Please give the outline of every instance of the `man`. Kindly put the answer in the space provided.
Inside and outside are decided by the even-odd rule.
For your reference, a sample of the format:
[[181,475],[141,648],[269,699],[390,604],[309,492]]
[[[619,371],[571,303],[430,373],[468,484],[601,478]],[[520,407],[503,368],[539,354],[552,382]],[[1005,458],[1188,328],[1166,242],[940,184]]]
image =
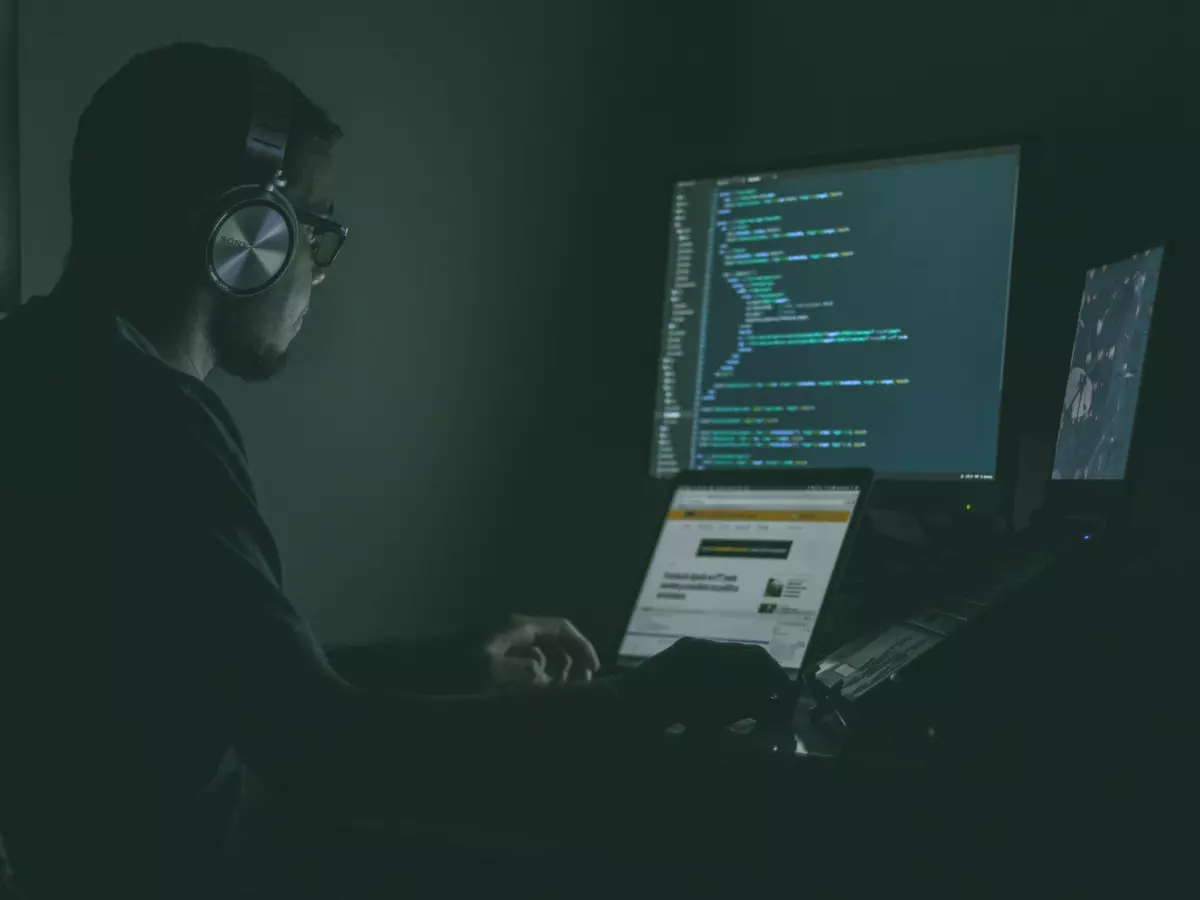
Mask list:
[[[264,61],[232,50],[178,44],[137,56],[98,91],[80,119],[71,166],[72,244],[63,278],[49,297],[35,299],[0,324],[0,548],[0,711],[0,826],[16,875],[32,896],[118,896],[121,884],[184,884],[220,861],[227,823],[240,793],[241,759],[293,801],[336,814],[368,809],[418,812],[458,801],[491,802],[517,762],[557,759],[598,744],[652,734],[679,720],[729,721],[755,712],[789,683],[761,649],[685,641],[628,675],[591,680],[599,665],[592,644],[562,619],[514,617],[458,655],[435,657],[426,669],[459,675],[441,686],[477,693],[438,696],[363,688],[336,672],[282,590],[281,560],[257,504],[238,427],[204,380],[215,367],[252,382],[280,373],[332,256],[302,246],[282,279],[264,294],[237,300],[217,290],[201,260],[215,195],[246,180],[244,149],[254,74],[270,71]],[[293,101],[283,188],[314,246],[332,231],[332,149],[342,132],[295,87],[275,74]],[[413,671],[407,686],[431,687]]]

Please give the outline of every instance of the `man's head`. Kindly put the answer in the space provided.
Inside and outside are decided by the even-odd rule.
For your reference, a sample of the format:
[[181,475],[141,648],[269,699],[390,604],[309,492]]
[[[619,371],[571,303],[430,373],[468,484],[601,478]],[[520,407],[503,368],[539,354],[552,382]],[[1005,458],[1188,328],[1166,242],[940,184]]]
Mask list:
[[214,197],[251,180],[245,150],[255,78],[266,72],[286,85],[292,96],[289,138],[284,162],[285,194],[298,211],[328,215],[332,210],[332,148],[342,132],[314,103],[259,58],[240,51],[193,44],[177,44],[137,55],[99,89],[80,118],[71,167],[72,243],[67,281],[127,318],[144,332],[168,362],[202,378],[214,365],[246,380],[262,380],[284,368],[290,343],[300,329],[315,284],[324,278],[308,246],[312,228],[304,225],[295,258],[283,277],[265,293],[245,299],[227,296],[208,280],[204,270],[205,237],[215,221]]

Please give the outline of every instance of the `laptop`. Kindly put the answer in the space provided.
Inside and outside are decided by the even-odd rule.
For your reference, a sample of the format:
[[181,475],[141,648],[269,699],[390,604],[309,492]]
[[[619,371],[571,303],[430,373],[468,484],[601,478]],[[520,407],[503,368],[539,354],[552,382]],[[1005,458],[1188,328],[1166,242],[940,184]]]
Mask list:
[[872,482],[870,470],[820,470],[781,474],[759,471],[688,472],[674,481],[672,496],[639,594],[619,645],[617,667],[637,666],[685,637],[761,645],[795,681],[815,665],[825,614],[844,570]]

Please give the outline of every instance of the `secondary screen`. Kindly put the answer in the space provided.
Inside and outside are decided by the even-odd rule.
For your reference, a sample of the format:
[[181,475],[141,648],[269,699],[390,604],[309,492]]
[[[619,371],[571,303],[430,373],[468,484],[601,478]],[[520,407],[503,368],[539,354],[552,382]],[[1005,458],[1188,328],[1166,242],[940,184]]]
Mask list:
[[1012,147],[678,183],[674,193],[651,469],[659,478],[690,470],[805,467],[866,467],[888,478],[992,479],[996,470],[1001,395],[1021,149]]
[[720,488],[680,488],[675,495],[619,653],[624,657],[647,658],[662,651],[683,636],[763,645],[784,668],[800,668],[828,589],[860,492],[852,487],[821,488],[770,491]]
[[1118,480],[1125,477],[1156,293],[1163,257],[1162,246],[1088,272],[1081,302],[1061,418],[1052,477],[1057,480]]

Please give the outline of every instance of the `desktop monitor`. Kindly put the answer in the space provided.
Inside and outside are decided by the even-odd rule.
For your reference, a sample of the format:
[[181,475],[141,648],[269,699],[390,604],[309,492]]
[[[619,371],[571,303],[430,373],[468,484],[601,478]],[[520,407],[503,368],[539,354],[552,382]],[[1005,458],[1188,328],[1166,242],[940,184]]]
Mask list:
[[1139,415],[1145,405],[1145,373],[1159,352],[1150,347],[1164,337],[1163,301],[1180,292],[1169,283],[1182,277],[1180,248],[1157,246],[1087,271],[1070,354],[1050,482],[1045,503],[1046,510],[1058,516],[1122,523],[1129,514],[1133,500],[1131,480],[1146,444]]
[[1120,261],[1092,269],[1087,273],[1078,315],[1052,471],[1052,480],[1118,481],[1126,477],[1148,343],[1164,252],[1159,246]]
[[1023,145],[1012,144],[878,158],[677,182],[672,199],[668,269],[654,419],[651,473],[665,479],[682,471],[866,467],[881,480],[962,486],[995,481],[1001,473],[1001,403]]

